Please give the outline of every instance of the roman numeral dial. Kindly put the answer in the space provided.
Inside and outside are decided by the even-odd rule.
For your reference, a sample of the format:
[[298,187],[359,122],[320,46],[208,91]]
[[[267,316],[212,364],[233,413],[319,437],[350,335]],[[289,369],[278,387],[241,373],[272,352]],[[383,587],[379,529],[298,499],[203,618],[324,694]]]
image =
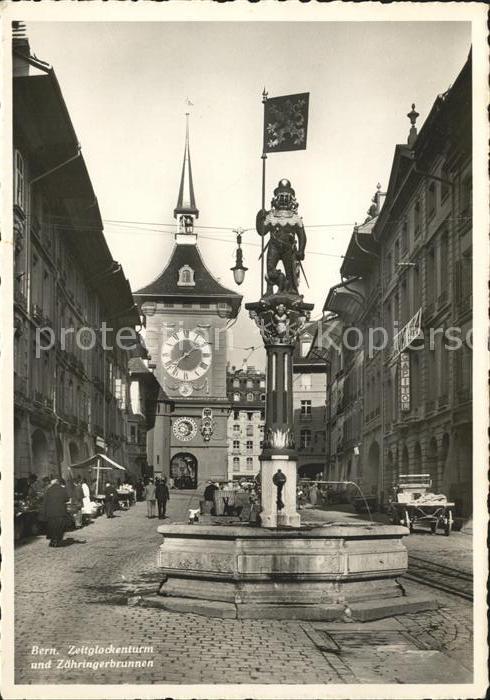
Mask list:
[[161,356],[163,367],[172,378],[187,382],[197,380],[206,374],[212,363],[212,349],[210,343],[200,332],[187,329],[180,329],[175,332],[163,343]]

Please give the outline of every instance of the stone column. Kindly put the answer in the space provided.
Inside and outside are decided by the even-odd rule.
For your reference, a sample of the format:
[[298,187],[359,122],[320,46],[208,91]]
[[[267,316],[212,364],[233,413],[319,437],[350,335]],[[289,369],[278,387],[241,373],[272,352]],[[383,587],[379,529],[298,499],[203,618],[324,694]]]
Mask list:
[[[262,509],[261,514],[262,526],[272,528],[279,526],[298,527],[300,523],[300,517],[296,510],[297,461],[294,440],[292,363],[294,347],[308,317],[313,305],[304,303],[299,295],[278,293],[261,298],[259,302],[245,305],[260,329],[267,355],[266,392],[266,408],[263,449],[261,457],[261,486],[262,494],[261,503]],[[273,480],[279,469],[286,478],[281,494],[281,503],[278,508],[278,490]]]

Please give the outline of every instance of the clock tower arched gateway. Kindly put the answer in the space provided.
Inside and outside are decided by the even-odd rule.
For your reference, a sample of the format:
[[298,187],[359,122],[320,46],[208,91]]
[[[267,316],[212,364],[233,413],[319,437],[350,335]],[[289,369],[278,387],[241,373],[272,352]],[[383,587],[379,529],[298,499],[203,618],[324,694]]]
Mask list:
[[148,459],[156,471],[172,477],[177,488],[196,488],[198,483],[211,479],[221,481],[227,480],[227,420],[230,407],[226,390],[227,326],[238,314],[242,296],[222,286],[205,266],[198,247],[194,224],[199,215],[194,194],[189,145],[189,131],[187,122],[185,149],[178,200],[174,213],[177,223],[174,248],[163,272],[152,282],[135,293],[135,298],[146,321],[145,341],[155,367],[155,373],[162,390],[172,401],[172,409],[169,416],[166,412],[165,403],[159,402],[154,429],[149,441]]

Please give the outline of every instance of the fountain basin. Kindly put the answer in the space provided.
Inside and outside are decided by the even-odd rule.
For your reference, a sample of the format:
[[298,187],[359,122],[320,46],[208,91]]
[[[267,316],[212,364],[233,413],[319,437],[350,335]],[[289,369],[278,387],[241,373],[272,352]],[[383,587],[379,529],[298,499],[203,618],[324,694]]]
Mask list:
[[338,619],[352,612],[356,606],[379,606],[379,617],[383,617],[383,600],[392,611],[395,601],[402,612],[407,606],[404,591],[397,578],[407,571],[407,551],[402,539],[410,532],[403,526],[359,524],[330,524],[322,526],[276,529],[241,526],[193,525],[172,523],[157,528],[163,539],[158,555],[158,564],[165,578],[159,590],[160,605],[169,609],[226,617],[251,618]]

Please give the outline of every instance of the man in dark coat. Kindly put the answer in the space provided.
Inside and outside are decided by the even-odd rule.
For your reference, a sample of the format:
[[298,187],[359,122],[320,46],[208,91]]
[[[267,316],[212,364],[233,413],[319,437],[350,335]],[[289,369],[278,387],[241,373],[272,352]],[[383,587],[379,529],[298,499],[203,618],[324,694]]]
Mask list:
[[169,498],[169,490],[166,481],[166,477],[164,477],[163,480],[157,480],[155,487],[155,492],[156,498],[158,505],[158,515],[159,519],[166,518],[166,505]]
[[105,498],[105,510],[107,518],[112,518],[114,517],[113,513],[118,500],[118,496],[117,491],[114,485],[107,481],[104,492]]
[[50,541],[49,547],[60,547],[68,520],[66,504],[69,499],[67,489],[62,487],[57,479],[53,479],[45,494],[43,502],[44,519],[47,521],[47,537]]

